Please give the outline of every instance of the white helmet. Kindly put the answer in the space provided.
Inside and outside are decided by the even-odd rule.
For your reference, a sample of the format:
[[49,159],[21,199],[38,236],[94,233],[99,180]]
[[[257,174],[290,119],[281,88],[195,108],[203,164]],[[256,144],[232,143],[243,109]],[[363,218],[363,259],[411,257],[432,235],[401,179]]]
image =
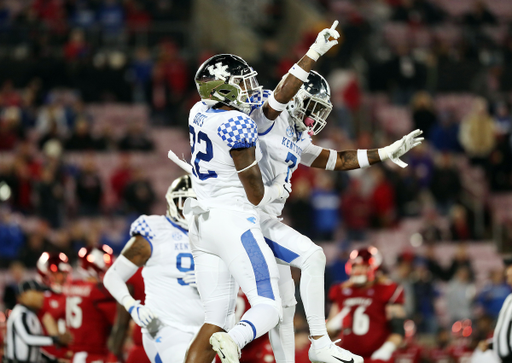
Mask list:
[[174,180],[170,186],[165,196],[167,201],[168,206],[167,211],[167,215],[177,224],[183,228],[188,230],[188,226],[186,221],[183,215],[183,207],[184,203],[187,198],[196,198],[196,194],[194,192],[192,188],[192,183],[191,179],[189,175],[184,175]]

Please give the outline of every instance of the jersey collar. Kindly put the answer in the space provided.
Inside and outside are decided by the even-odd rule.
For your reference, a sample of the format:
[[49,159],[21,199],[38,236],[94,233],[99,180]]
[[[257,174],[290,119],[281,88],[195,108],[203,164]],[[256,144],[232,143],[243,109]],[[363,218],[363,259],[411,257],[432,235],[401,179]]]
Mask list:
[[186,230],[182,227],[175,223],[167,216],[166,217],[166,218],[169,222],[170,223],[175,227],[185,234],[186,235],[188,236],[188,231]]

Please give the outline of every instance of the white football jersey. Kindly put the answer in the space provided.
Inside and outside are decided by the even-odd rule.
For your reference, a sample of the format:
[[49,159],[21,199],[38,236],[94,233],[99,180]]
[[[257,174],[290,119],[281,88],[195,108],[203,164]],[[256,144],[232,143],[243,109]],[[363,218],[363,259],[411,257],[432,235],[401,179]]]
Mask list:
[[[269,184],[278,174],[287,173],[286,181],[290,181],[293,173],[298,167],[299,163],[309,166],[318,156],[323,149],[313,144],[310,136],[305,132],[298,132],[295,127],[295,123],[286,109],[281,113],[275,121],[269,120],[265,117],[262,107],[257,107],[251,112],[250,117],[257,123],[259,143],[263,156],[259,163],[259,166],[262,173],[264,183]],[[286,200],[279,199],[272,202],[261,209],[270,215],[277,216],[281,215]],[[271,94],[270,90],[264,90],[261,106]]]
[[250,117],[239,111],[229,111],[210,108],[201,102],[197,102],[191,110],[189,117],[189,132],[192,155],[191,161],[193,172],[192,176],[193,188],[199,201],[207,207],[214,207],[247,211],[255,207],[248,201],[245,191],[236,171],[234,163],[229,151],[236,148],[245,148],[256,146],[256,160],[261,159],[261,153],[257,145],[258,137],[256,124]]
[[188,332],[197,332],[204,322],[204,310],[197,289],[186,284],[183,280],[186,272],[194,270],[194,261],[189,246],[188,231],[182,228],[166,216],[154,215],[150,216],[142,215],[131,225],[130,234],[143,236],[151,245],[152,253],[142,271],[145,287],[146,298],[145,303],[158,317],[164,324]]

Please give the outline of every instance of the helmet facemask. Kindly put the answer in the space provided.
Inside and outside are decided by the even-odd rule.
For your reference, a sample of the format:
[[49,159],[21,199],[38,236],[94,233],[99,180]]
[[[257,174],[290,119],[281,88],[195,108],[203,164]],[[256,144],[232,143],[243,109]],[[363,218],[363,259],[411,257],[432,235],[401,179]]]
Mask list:
[[332,104],[322,99],[311,94],[302,88],[298,92],[294,99],[294,102],[291,102],[287,108],[299,132],[305,131],[311,136],[316,135],[327,125],[327,118],[332,110]]
[[177,224],[181,227],[188,230],[188,224],[183,214],[183,209],[186,198],[197,198],[194,192],[191,188],[187,190],[178,190],[172,191],[170,187],[166,195],[167,204],[168,206],[167,211],[167,215]]

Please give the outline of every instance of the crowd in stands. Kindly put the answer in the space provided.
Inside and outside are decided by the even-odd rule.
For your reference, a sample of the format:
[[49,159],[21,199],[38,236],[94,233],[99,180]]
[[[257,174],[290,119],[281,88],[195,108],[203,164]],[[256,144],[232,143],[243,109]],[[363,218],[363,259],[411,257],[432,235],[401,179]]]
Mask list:
[[[72,260],[81,246],[108,243],[118,254],[128,235],[128,225],[139,214],[164,213],[163,209],[154,210],[155,202],[164,197],[155,192],[154,181],[132,164],[131,156],[134,152],[155,155],[157,146],[149,131],[155,126],[184,131],[189,108],[198,99],[193,80],[194,70],[212,53],[229,49],[191,49],[185,31],[172,29],[167,33],[152,31],[154,24],[187,23],[192,17],[191,1],[93,0],[0,0],[0,225],[0,267],[18,277],[21,264],[32,269],[43,250],[64,250]],[[338,47],[320,61],[317,68],[330,81],[334,108],[326,129],[313,141],[334,150],[383,147],[415,128],[423,129],[426,141],[403,158],[410,165],[403,170],[387,164],[347,173],[334,173],[300,166],[293,178],[293,192],[284,211],[287,223],[316,241],[366,241],[371,232],[397,228],[405,218],[420,218],[423,222],[420,236],[429,249],[438,241],[462,242],[493,239],[494,211],[488,196],[512,191],[512,114],[512,7],[498,13],[485,1],[463,2],[469,7],[454,11],[446,0],[390,0],[342,1],[321,0],[309,2],[327,17],[339,19],[343,39]],[[402,255],[392,274],[409,290],[408,315],[415,320],[421,332],[434,333],[440,324],[435,318],[437,297],[444,295],[449,324],[465,318],[495,319],[500,302],[509,291],[498,268],[489,275],[489,283],[477,291],[470,261],[462,248],[449,268],[439,266],[432,255]],[[252,29],[262,42],[259,56],[250,63],[259,73],[259,82],[272,89],[318,33],[313,28],[297,43],[283,50],[274,38],[285,13],[286,1],[271,1],[264,20]],[[114,130],[115,125],[95,123],[90,104],[112,104],[120,102],[148,105],[150,112],[150,126],[133,121],[121,130]],[[329,282],[341,281],[344,277],[345,248],[327,272]],[[118,165],[107,171],[108,178],[101,177],[95,159],[110,154],[118,154]],[[512,243],[512,218],[502,220],[505,242]],[[75,153],[82,156],[79,163],[71,163],[63,156]],[[149,35],[143,45],[137,42],[139,31]],[[105,205],[106,190],[112,190],[111,202]],[[478,196],[473,193],[477,185],[484,189]]]

